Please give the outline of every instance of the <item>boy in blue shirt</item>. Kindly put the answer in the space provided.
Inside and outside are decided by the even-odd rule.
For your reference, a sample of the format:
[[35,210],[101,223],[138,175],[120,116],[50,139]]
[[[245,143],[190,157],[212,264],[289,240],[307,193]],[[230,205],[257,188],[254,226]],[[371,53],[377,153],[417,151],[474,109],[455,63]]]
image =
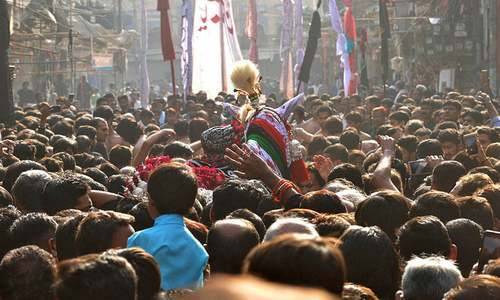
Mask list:
[[208,259],[208,255],[204,248],[193,236],[185,226],[183,217],[193,205],[197,194],[197,180],[190,167],[182,164],[170,163],[161,166],[151,173],[147,189],[149,197],[148,209],[151,216],[155,221],[153,227],[137,232],[128,239],[128,247],[139,247],[154,256],[160,267],[162,282],[160,287],[164,290],[187,288],[199,288],[203,286],[203,275]]

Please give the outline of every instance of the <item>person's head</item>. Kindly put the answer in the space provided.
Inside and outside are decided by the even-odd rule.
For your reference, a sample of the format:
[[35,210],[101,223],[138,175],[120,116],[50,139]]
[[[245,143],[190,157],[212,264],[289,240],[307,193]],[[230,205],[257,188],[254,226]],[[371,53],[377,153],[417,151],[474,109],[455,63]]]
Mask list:
[[338,238],[349,228],[351,224],[345,219],[339,215],[321,215],[312,220],[312,222],[316,227],[318,234],[323,237],[331,237]]
[[460,178],[458,184],[457,182],[458,187],[455,192],[459,196],[470,196],[481,189],[485,187],[494,183],[488,175],[479,173],[474,174],[468,174]]
[[59,139],[54,143],[53,148],[53,153],[57,154],[60,153],[65,153],[69,155],[72,155],[76,153],[77,148],[77,144],[75,140],[65,137]]
[[340,144],[344,145],[349,151],[354,150],[359,150],[361,145],[361,142],[359,134],[353,130],[345,130],[340,136],[339,140]]
[[55,266],[56,262],[52,255],[36,246],[31,245],[22,247],[12,250],[5,255],[0,263],[0,298],[3,300],[28,300],[32,299],[47,300],[53,300],[52,286],[55,282],[56,272]]
[[55,234],[57,224],[53,218],[43,213],[29,213],[18,218],[10,227],[10,234],[13,249],[27,245],[35,245],[51,253],[54,253],[54,248],[53,241]]
[[31,170],[22,173],[17,179],[14,184],[12,188],[12,194],[15,206],[19,209],[24,212],[38,212],[42,211],[41,201],[40,198],[46,184],[50,181],[52,177],[46,172],[41,170]]
[[152,211],[154,216],[165,214],[177,214],[182,215],[187,214],[193,205],[197,194],[197,180],[191,168],[185,165],[174,163],[170,163],[162,165],[152,172],[149,178],[147,189],[149,197],[149,207],[151,213]]
[[371,115],[372,125],[375,129],[380,126],[386,123],[387,113],[386,109],[383,107],[379,106],[374,108],[371,110]]
[[406,112],[401,111],[397,111],[392,113],[389,115],[389,121],[391,126],[396,127],[404,128],[407,122],[409,121],[410,117]]
[[374,95],[372,95],[365,98],[365,105],[368,111],[370,112],[375,108],[380,106],[381,104],[381,99],[378,97]]
[[76,144],[75,154],[88,153],[90,153],[93,147],[93,141],[88,138],[88,137],[84,135],[79,135],[81,136],[77,136],[75,140],[76,141],[75,145]]
[[61,224],[58,225],[55,235],[55,241],[57,257],[58,260],[61,261],[68,259],[74,258],[78,256],[75,243],[75,239],[78,227],[80,223],[86,215],[85,213],[80,213],[69,218]]
[[461,217],[469,219],[481,225],[484,230],[490,230],[494,228],[494,218],[493,211],[490,205],[486,199],[481,197],[475,196],[467,196],[456,199],[461,212]]
[[486,153],[486,156],[489,157],[493,158],[500,159],[500,143],[496,142],[491,144],[485,149]]
[[29,143],[25,142],[20,142],[22,143],[18,143],[14,146],[13,155],[21,160],[35,160],[36,147],[33,145]]
[[347,300],[361,300],[359,299],[368,300],[377,300],[379,299],[372,290],[364,286],[352,283],[345,283],[344,286],[342,294],[342,299]]
[[347,212],[344,205],[338,196],[334,193],[327,190],[319,190],[321,191],[310,192],[304,195],[300,203],[300,208],[310,209],[316,211],[320,213],[331,214],[343,213]]
[[259,235],[259,242],[263,239],[266,232],[266,227],[264,223],[260,217],[256,214],[252,212],[247,209],[239,209],[234,211],[225,218],[228,219],[241,219],[249,221],[254,227],[257,231]]
[[230,179],[225,182],[214,190],[213,195],[213,206],[211,210],[211,215],[212,221],[220,220],[223,219],[232,212],[238,209],[245,208],[253,212],[257,212],[257,208],[261,202],[270,200],[271,196],[267,189],[263,185],[260,181],[252,180]]
[[489,145],[498,141],[498,135],[495,129],[494,128],[486,127],[481,127],[476,131],[477,137],[477,142],[484,148],[482,149],[486,149]]
[[93,121],[93,125],[96,130],[96,141],[99,143],[104,143],[106,140],[109,134],[109,129],[108,124],[105,119],[99,117],[95,117]]
[[127,239],[135,232],[131,225],[134,220],[132,216],[111,211],[97,211],[95,212],[91,212],[84,217],[78,226],[75,241],[76,250],[78,255],[84,255],[94,253],[100,253],[113,248],[125,248],[127,244]]
[[176,141],[169,144],[165,147],[163,151],[163,155],[169,156],[171,158],[180,158],[188,160],[192,159],[194,152],[190,145],[184,143],[182,142]]
[[202,136],[202,133],[210,127],[208,121],[200,118],[195,118],[190,121],[188,131],[189,138],[192,143],[200,140]]
[[329,106],[325,105],[320,105],[322,106],[317,107],[314,112],[313,115],[314,120],[317,122],[323,127],[324,124],[327,120],[333,113],[333,112]]
[[113,164],[120,169],[127,166],[131,165],[132,157],[132,152],[130,148],[130,147],[122,145],[116,145],[110,150],[109,155],[109,161]]
[[328,182],[338,179],[342,178],[347,180],[354,184],[357,188],[364,189],[364,185],[363,183],[361,171],[354,165],[346,163],[342,163],[334,167],[328,176]]
[[342,163],[347,163],[348,161],[348,156],[349,154],[347,149],[344,145],[340,144],[336,144],[327,147],[324,149],[323,154],[329,158],[333,162],[334,166],[338,165]]
[[462,122],[464,126],[476,127],[484,124],[484,118],[480,111],[473,110],[469,110],[462,115]]
[[131,145],[135,145],[143,133],[142,129],[140,127],[137,122],[128,118],[123,118],[118,124],[116,128],[116,131],[123,139],[125,141]]
[[12,239],[10,233],[10,229],[11,225],[15,222],[15,220],[21,216],[21,212],[12,206],[7,206],[9,207],[0,208],[0,260],[4,255],[5,253],[12,249]]
[[128,112],[128,111],[130,107],[130,101],[128,95],[120,95],[117,100],[120,107],[121,111],[125,113]]
[[[397,229],[408,220],[408,212],[411,205],[411,201],[400,193],[387,191],[382,191],[369,196],[357,206],[355,215],[356,223],[361,226],[377,226],[380,228],[393,240],[395,239]],[[391,217],[387,218],[387,212],[391,212]]]
[[456,261],[464,277],[468,277],[473,266],[477,262],[479,258],[480,249],[482,245],[482,238],[483,230],[481,226],[475,222],[471,220],[463,218],[458,219],[446,223],[446,227],[450,236],[452,243],[456,245],[458,254]]
[[75,135],[78,136],[87,136],[92,142],[96,139],[97,131],[95,127],[88,125],[83,125],[79,127],[78,128]]
[[494,185],[489,185],[484,188],[477,193],[476,194],[477,196],[485,198],[489,203],[493,211],[494,216],[496,220],[496,223],[498,223],[500,219],[500,185],[496,184]]
[[343,128],[342,120],[336,116],[329,116],[322,124],[322,128],[325,136],[339,136],[342,134]]
[[189,122],[185,120],[179,120],[174,126],[174,130],[178,139],[188,137],[189,129]]
[[[410,135],[415,135],[416,131],[422,128],[425,128],[424,122],[423,121],[419,119],[414,118],[410,120],[409,120],[405,127],[405,134]],[[415,111],[414,109],[413,114]]]
[[409,135],[401,137],[398,141],[397,144],[400,148],[402,152],[402,160],[406,162],[409,161],[415,160],[416,156],[416,152],[418,144],[418,140],[416,136],[410,135]]
[[498,277],[500,277],[500,258],[496,258],[498,259],[490,260],[485,266],[483,272],[483,274],[490,275]]
[[274,222],[268,229],[264,237],[264,242],[270,241],[280,236],[291,234],[299,234],[306,235],[312,237],[319,237],[314,225],[308,221],[302,218],[296,217],[283,217]]
[[127,213],[134,217],[135,221],[133,225],[133,226],[136,232],[137,231],[149,228],[153,226],[154,222],[153,218],[150,215],[148,211],[148,203],[146,202],[141,202],[137,204]]
[[0,186],[0,207],[5,207],[13,204],[13,199],[11,194],[4,188]]
[[71,259],[58,264],[57,269],[57,278],[54,287],[54,293],[57,300],[105,300],[112,299],[133,300],[137,300],[137,276],[131,264],[124,258],[114,255],[97,255],[93,254]]
[[137,300],[146,300],[153,299],[156,294],[160,292],[161,276],[159,266],[152,255],[140,248],[134,247],[133,248],[121,249],[117,250],[113,249],[106,252],[105,255],[114,255],[126,259],[130,264],[136,273],[138,281],[137,284],[137,293],[138,295]]
[[406,261],[410,260],[413,255],[440,255],[454,260],[456,256],[456,248],[452,243],[445,226],[437,217],[431,216],[424,216],[422,217],[416,217],[408,221],[400,228],[397,242],[399,247],[399,251],[402,259]]
[[207,244],[207,251],[209,255],[209,259],[210,269],[212,273],[219,273],[240,274],[243,262],[247,255],[253,248],[259,244],[259,236],[253,225],[248,221],[241,219],[226,219],[215,222],[208,233]]
[[46,185],[41,196],[42,210],[50,215],[53,215],[62,210],[74,208],[83,211],[88,211],[92,206],[92,202],[89,196],[90,186],[79,177],[69,174],[63,174],[63,176],[51,179]]
[[52,128],[53,133],[56,134],[62,135],[67,137],[70,138],[73,136],[73,124],[68,121],[67,119],[63,119],[63,120],[57,122]]
[[359,130],[361,127],[363,121],[363,117],[360,113],[355,111],[351,111],[345,115],[345,119],[348,127],[350,127],[355,128]]
[[444,192],[435,191],[431,191],[417,197],[413,203],[409,213],[409,217],[412,218],[419,216],[425,216],[429,215],[434,216],[438,218],[445,224],[449,221],[456,219],[460,217],[460,209],[454,198],[451,194]]
[[342,291],[345,279],[346,269],[342,255],[337,247],[338,241],[334,239],[314,238],[301,235],[288,235],[277,238],[270,242],[262,244],[251,251],[245,260],[243,268],[243,273],[257,276],[270,281],[293,285],[322,288],[334,294],[340,295]]
[[441,300],[446,292],[457,285],[462,279],[461,273],[455,264],[451,261],[439,256],[432,256],[424,258],[415,257],[408,261],[403,273],[401,285],[403,299],[408,300]]
[[399,258],[397,253],[390,239],[382,230],[377,227],[367,227],[351,226],[340,238],[343,243],[339,246],[345,258],[347,273],[347,281],[365,286],[369,288],[380,298],[392,299],[399,286],[400,278],[401,274]]
[[459,283],[456,287],[452,289],[445,295],[444,300],[467,300],[472,299],[491,300],[500,299],[500,278],[489,275],[477,275],[466,279]]
[[418,144],[416,152],[416,158],[419,159],[424,159],[428,156],[438,156],[443,155],[443,151],[441,145],[439,141],[435,139],[429,139],[423,141]]
[[463,176],[467,173],[465,167],[460,163],[456,161],[443,161],[438,164],[433,170],[432,175],[432,188],[435,190],[444,192],[449,193],[454,187],[457,181]]
[[12,164],[8,166],[5,175],[2,185],[7,191],[11,192],[12,187],[17,179],[23,172],[31,170],[40,170],[47,171],[45,167],[37,162],[27,160],[25,161],[19,161]]
[[447,100],[443,105],[443,117],[444,121],[450,121],[457,122],[460,116],[461,110],[462,110],[462,106],[459,101],[455,100]]
[[462,150],[461,144],[461,140],[460,135],[457,130],[453,129],[446,129],[440,131],[437,138],[441,144],[444,159],[449,160],[453,159],[456,154]]
[[315,155],[322,154],[325,149],[331,144],[324,136],[315,136],[309,144],[307,148],[307,153],[310,158],[311,158]]

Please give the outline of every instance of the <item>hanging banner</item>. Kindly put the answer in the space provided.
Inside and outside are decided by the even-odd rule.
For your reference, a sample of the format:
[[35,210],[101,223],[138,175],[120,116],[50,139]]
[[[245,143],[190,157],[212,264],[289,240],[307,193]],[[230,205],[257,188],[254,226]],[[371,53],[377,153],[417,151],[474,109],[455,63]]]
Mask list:
[[181,31],[181,50],[182,54],[181,61],[181,69],[183,84],[183,93],[184,101],[187,102],[187,95],[191,94],[192,90],[192,47],[193,25],[193,8],[191,0],[183,0],[182,8]]
[[205,91],[209,97],[214,98],[220,91],[229,92],[233,90],[230,78],[230,74],[234,63],[242,59],[242,56],[237,36],[233,15],[231,0],[219,0],[215,1],[203,0],[197,0],[194,14],[193,37],[192,43],[193,55],[193,71],[192,88],[194,92]]

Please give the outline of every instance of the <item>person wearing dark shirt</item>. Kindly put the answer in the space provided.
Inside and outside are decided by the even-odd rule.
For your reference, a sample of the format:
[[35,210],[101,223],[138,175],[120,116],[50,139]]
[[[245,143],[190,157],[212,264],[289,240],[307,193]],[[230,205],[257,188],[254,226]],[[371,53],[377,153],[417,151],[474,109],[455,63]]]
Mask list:
[[17,92],[19,99],[19,104],[22,106],[26,105],[26,104],[35,102],[35,97],[34,92],[30,89],[29,88],[29,82],[25,81],[22,85],[22,89],[21,89]]

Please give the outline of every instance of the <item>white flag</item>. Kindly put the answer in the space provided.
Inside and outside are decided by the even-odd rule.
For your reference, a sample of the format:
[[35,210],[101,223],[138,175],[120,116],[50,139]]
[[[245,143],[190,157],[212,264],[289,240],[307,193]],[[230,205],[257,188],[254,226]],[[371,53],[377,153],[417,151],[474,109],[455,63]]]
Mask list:
[[193,37],[192,43],[193,53],[193,71],[192,88],[194,93],[201,91],[207,92],[208,97],[213,98],[221,91],[230,92],[234,89],[230,80],[230,74],[234,63],[242,59],[242,55],[238,41],[233,15],[231,0],[197,0],[194,14]]

